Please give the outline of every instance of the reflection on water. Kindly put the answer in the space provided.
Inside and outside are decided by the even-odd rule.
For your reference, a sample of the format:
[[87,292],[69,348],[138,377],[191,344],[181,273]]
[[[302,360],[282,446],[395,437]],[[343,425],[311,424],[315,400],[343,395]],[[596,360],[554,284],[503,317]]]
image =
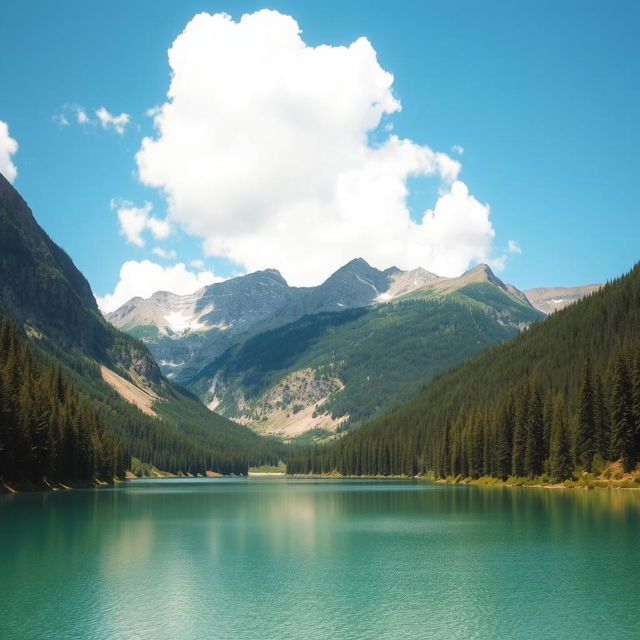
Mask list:
[[435,485],[419,481],[331,480],[249,479],[145,480],[127,483],[118,488],[2,497],[0,505],[0,597],[4,614],[0,621],[0,638],[71,639],[257,638],[515,638],[631,638],[640,625],[635,594],[640,586],[640,494],[622,491],[560,491]]

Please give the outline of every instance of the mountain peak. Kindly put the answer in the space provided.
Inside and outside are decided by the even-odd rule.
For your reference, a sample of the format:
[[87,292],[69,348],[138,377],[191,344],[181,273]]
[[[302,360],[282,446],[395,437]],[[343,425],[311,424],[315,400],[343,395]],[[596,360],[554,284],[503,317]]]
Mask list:
[[372,269],[374,268],[365,260],[361,257],[358,257],[351,260],[336,271],[348,270]]
[[462,274],[462,277],[473,274],[475,275],[479,275],[483,274],[487,276],[487,278],[497,278],[489,266],[485,263],[481,263],[469,269]]
[[261,270],[240,276],[238,278],[246,279],[267,280],[276,281],[281,284],[287,285],[288,286],[286,281],[279,270],[275,268],[266,268],[268,269]]

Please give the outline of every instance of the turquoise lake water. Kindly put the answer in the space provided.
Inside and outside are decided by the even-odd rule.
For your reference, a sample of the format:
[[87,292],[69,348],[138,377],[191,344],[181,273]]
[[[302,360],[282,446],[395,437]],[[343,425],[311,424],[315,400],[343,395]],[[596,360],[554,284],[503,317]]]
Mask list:
[[640,491],[565,491],[445,486],[410,480],[317,480],[273,478],[232,479],[144,480],[123,483],[119,488],[0,496],[0,638],[10,640],[174,640],[207,638],[219,640],[446,639],[640,639]]

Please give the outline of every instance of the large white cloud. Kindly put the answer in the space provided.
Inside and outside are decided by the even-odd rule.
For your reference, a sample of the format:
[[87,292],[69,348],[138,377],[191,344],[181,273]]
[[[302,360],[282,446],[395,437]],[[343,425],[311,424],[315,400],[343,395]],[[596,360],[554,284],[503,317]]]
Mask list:
[[10,136],[8,126],[6,122],[0,120],[0,172],[11,184],[15,179],[17,175],[17,169],[11,157],[18,149],[18,143]]
[[[474,260],[489,261],[494,233],[487,206],[478,202],[458,179],[461,163],[424,145],[391,134],[386,119],[401,108],[392,90],[393,76],[379,65],[374,48],[366,38],[359,38],[349,46],[307,46],[294,19],[273,11],[264,10],[244,16],[237,22],[223,14],[194,16],[168,52],[172,76],[167,102],[152,111],[157,135],[145,138],[136,157],[141,181],[166,193],[170,216],[189,232],[204,239],[205,253],[229,258],[250,270],[277,266],[293,284],[316,284],[354,256],[362,256],[376,266],[425,267],[444,275],[457,275]],[[439,182],[440,198],[417,222],[412,220],[407,203],[409,177],[434,176]],[[373,131],[382,142],[372,143]]]
[[186,268],[184,263],[178,263],[172,266],[164,267],[148,260],[142,261],[128,261],[123,264],[120,271],[120,278],[113,293],[97,298],[98,305],[102,311],[107,312],[113,311],[132,298],[137,296],[147,298],[157,291],[168,291],[178,294],[186,294],[191,293],[202,287],[221,280],[210,271],[191,272]]

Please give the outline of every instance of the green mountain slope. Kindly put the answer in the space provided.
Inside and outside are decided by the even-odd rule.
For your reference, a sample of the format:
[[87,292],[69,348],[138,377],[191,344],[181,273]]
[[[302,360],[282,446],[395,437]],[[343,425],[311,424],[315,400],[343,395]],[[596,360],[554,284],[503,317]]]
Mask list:
[[[192,394],[164,380],[152,356],[140,341],[117,330],[102,318],[88,283],[69,258],[39,227],[26,203],[4,177],[0,176],[0,307],[17,322],[23,335],[43,360],[58,362],[77,390],[88,398],[109,432],[119,435],[128,451],[137,458],[166,470],[195,472],[210,469],[223,472],[245,473],[248,465],[277,462],[278,452],[274,443],[261,439],[248,429],[210,412]],[[148,401],[144,413],[134,404],[140,397]]]
[[559,312],[510,341],[492,349],[432,381],[418,396],[397,410],[367,424],[330,447],[312,450],[289,463],[289,472],[327,472],[335,469],[346,474],[413,474],[430,470],[440,476],[460,474],[467,476],[537,476],[543,473],[554,479],[568,478],[575,469],[599,472],[607,461],[621,461],[628,471],[640,461],[640,268],[638,264],[630,273],[583,300]]
[[366,308],[305,316],[296,322],[254,336],[231,348],[198,375],[190,387],[211,406],[225,415],[245,421],[258,431],[292,437],[314,428],[316,434],[325,437],[334,430],[343,431],[390,410],[414,396],[430,378],[490,347],[516,335],[517,330],[544,316],[486,280],[443,295]]
[[128,466],[127,454],[121,439],[106,430],[103,421],[90,400],[79,393],[57,364],[40,359],[21,337],[17,328],[6,315],[0,314],[0,482],[41,485],[45,482],[89,483],[98,478],[109,479],[122,475]]

